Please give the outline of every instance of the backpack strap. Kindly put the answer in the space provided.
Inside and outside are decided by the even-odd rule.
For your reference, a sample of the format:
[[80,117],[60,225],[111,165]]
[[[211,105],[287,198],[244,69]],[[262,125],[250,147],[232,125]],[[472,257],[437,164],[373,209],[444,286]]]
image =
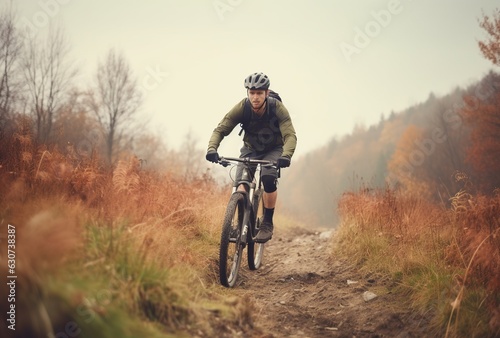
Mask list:
[[251,109],[249,99],[248,101],[248,97],[245,101],[243,109],[243,120],[240,124],[241,129],[239,133],[238,132],[238,136],[242,136],[241,135],[248,125],[251,119],[252,112]]
[[268,104],[268,108],[269,118],[272,119],[276,114],[276,103],[277,99],[274,97],[269,96],[267,99]]

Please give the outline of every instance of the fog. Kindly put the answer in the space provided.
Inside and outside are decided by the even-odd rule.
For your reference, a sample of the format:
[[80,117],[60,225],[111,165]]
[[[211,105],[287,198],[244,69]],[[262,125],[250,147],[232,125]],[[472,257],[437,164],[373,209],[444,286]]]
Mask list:
[[[356,125],[372,125],[394,110],[399,110],[426,99],[430,92],[443,95],[458,85],[466,85],[480,79],[490,67],[477,50],[477,40],[485,36],[477,23],[482,11],[489,14],[497,3],[491,0],[457,3],[449,0],[436,2],[426,1],[392,0],[357,3],[346,1],[231,1],[227,0],[185,1],[180,0],[139,2],[135,1],[57,0],[41,0],[36,2],[24,0],[15,2],[21,24],[31,32],[45,34],[52,25],[62,27],[70,43],[72,56],[80,71],[78,85],[90,82],[98,65],[111,47],[121,51],[129,62],[145,95],[141,118],[148,121],[152,131],[161,135],[169,147],[178,148],[189,131],[197,138],[199,148],[205,149],[212,130],[227,111],[244,96],[243,79],[252,72],[265,72],[271,78],[271,87],[279,93],[292,116],[298,137],[297,158],[325,144],[334,137],[350,133]],[[238,152],[241,143],[236,131],[223,144],[222,152],[231,153]]]

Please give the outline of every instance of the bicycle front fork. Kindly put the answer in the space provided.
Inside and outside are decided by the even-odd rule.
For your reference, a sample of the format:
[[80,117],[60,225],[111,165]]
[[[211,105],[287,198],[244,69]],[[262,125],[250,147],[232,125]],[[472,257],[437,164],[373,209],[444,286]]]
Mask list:
[[250,202],[246,201],[247,203],[245,213],[243,219],[240,238],[240,244],[241,242],[244,248],[247,243],[248,243],[248,238],[247,238],[249,230],[250,214],[250,210],[251,206]]
[[245,246],[247,242],[248,230],[248,224],[244,222],[243,227],[241,232],[240,241],[244,247]]

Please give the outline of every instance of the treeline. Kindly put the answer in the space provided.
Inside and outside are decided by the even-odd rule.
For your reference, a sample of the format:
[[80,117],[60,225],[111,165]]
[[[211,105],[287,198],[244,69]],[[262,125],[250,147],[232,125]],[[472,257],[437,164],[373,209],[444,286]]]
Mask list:
[[[379,123],[368,128],[357,126],[351,134],[340,139],[334,138],[325,146],[308,154],[294,163],[287,177],[288,182],[282,186],[284,204],[305,219],[327,226],[335,226],[337,222],[336,204],[343,191],[356,189],[362,186],[368,189],[389,186],[417,193],[431,201],[449,206],[451,198],[467,184],[471,193],[494,194],[500,186],[500,79],[500,74],[492,70],[478,82],[466,88],[457,88],[448,94],[440,97],[431,93],[425,102],[412,106],[401,112],[391,112],[388,117],[382,116]],[[479,43],[482,54],[496,66],[500,65],[499,31],[500,15],[497,10],[493,19],[484,16],[480,23],[491,38]]]
[[[112,49],[97,65],[93,82],[83,87],[76,86],[77,71],[62,30],[51,30],[45,35],[34,35],[19,28],[12,7],[0,10],[0,192],[0,225],[4,229],[15,227],[15,240],[9,231],[9,250],[16,249],[16,263],[0,265],[0,273],[4,276],[16,274],[16,296],[0,298],[0,311],[8,316],[8,324],[0,327],[1,337],[66,337],[70,336],[109,337],[221,336],[218,332],[241,326],[250,329],[246,321],[247,305],[237,301],[237,310],[223,304],[222,296],[205,286],[217,283],[216,261],[221,223],[228,194],[220,189],[213,178],[203,172],[204,157],[191,133],[187,133],[181,152],[168,149],[159,136],[151,135],[140,121],[142,92],[123,54]],[[13,255],[4,244],[0,249],[0,257],[3,262]],[[1,295],[7,295],[9,286],[4,283],[0,288]]]
[[[21,128],[26,128],[29,124],[29,130],[33,137],[35,147],[45,147],[81,157],[99,158],[106,165],[116,165],[118,160],[134,156],[140,159],[142,165],[155,170],[175,167],[176,171],[186,176],[195,176],[202,171],[201,161],[193,163],[193,157],[202,159],[202,154],[197,154],[196,143],[191,134],[187,134],[182,153],[169,149],[164,143],[160,135],[154,135],[148,130],[142,109],[145,88],[139,84],[123,52],[111,48],[98,62],[90,83],[83,85],[79,78],[78,64],[71,57],[70,44],[62,28],[51,27],[45,31],[22,28],[12,4],[0,9],[0,138],[7,139],[11,137]],[[5,162],[9,158],[3,157],[0,161]]]

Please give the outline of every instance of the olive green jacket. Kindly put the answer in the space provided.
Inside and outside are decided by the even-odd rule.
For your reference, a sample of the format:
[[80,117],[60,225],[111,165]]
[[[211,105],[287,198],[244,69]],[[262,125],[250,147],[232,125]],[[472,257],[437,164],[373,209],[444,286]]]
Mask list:
[[[259,153],[264,153],[279,146],[283,146],[283,151],[282,155],[291,158],[295,150],[297,140],[295,131],[288,111],[280,101],[276,100],[276,115],[271,117],[268,110],[260,117],[252,111],[252,116],[245,133],[243,140],[246,147]],[[224,137],[230,134],[237,125],[243,122],[243,112],[246,99],[243,99],[230,110],[219,123],[213,132],[208,145],[208,150],[217,150]]]

